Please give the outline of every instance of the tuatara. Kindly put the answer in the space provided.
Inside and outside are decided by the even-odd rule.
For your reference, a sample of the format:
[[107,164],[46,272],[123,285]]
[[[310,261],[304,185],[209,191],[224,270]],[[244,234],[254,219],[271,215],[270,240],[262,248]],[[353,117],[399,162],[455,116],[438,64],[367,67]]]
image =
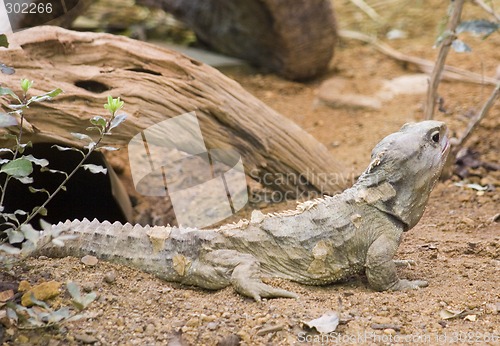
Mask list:
[[302,203],[294,210],[265,215],[258,211],[252,212],[251,219],[209,230],[156,226],[145,226],[84,220],[62,223],[54,226],[44,237],[48,240],[51,233],[74,234],[76,239],[66,240],[62,247],[47,241],[36,253],[54,257],[94,255],[103,260],[124,264],[153,274],[164,280],[215,290],[232,285],[239,294],[259,300],[263,297],[297,297],[294,293],[273,287],[262,282],[261,277],[278,277],[309,285],[322,285],[336,282],[354,274],[365,272],[370,286],[376,290],[405,290],[428,286],[427,282],[419,280],[411,281],[397,278],[396,265],[408,262],[393,260],[403,234],[417,224],[423,213],[432,189],[438,179],[449,150],[445,124],[436,120],[405,124],[399,131],[384,138],[372,151],[371,163],[353,186],[340,194]]

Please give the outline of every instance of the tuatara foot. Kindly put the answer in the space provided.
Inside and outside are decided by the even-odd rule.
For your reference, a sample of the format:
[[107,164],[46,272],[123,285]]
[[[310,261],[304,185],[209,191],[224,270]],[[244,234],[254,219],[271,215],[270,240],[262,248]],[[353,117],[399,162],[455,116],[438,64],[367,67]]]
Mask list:
[[184,281],[191,284],[211,289],[219,289],[231,284],[239,294],[252,298],[258,302],[263,298],[298,298],[297,294],[284,290],[275,288],[262,282],[260,264],[256,258],[250,254],[245,254],[232,250],[215,250],[204,255],[196,265],[191,267],[188,277]]
[[413,260],[393,260],[394,264],[398,267],[404,267],[411,268],[411,267],[416,265],[416,262]]
[[423,280],[412,280],[400,279],[395,285],[390,288],[390,290],[395,291],[399,291],[417,289],[428,286],[428,282]]
[[297,294],[281,289],[277,289],[262,282],[259,276],[260,272],[260,267],[257,261],[253,261],[251,262],[241,263],[234,269],[231,278],[231,283],[236,291],[241,294],[252,298],[256,301],[260,301],[263,298],[277,298],[281,297],[286,298],[298,298]]

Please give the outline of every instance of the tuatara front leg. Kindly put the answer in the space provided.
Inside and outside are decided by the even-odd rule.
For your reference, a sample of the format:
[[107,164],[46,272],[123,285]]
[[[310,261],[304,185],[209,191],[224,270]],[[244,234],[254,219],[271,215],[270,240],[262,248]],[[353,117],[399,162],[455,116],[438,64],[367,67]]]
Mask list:
[[370,245],[367,255],[366,262],[366,270],[365,270],[370,286],[376,290],[381,291],[388,290],[392,290],[396,291],[400,290],[417,289],[421,287],[426,287],[428,283],[422,280],[416,280],[412,281],[399,279],[396,271],[396,267],[410,262],[393,260],[396,251],[399,244],[399,240],[390,237],[386,235],[382,235]]
[[259,302],[263,298],[299,298],[295,293],[280,289],[275,288],[262,282],[261,277],[260,263],[254,256],[233,250],[214,250],[203,255],[191,265],[182,281],[183,284],[195,285],[201,287],[209,289],[220,289],[232,285],[237,292],[245,296],[250,297]]

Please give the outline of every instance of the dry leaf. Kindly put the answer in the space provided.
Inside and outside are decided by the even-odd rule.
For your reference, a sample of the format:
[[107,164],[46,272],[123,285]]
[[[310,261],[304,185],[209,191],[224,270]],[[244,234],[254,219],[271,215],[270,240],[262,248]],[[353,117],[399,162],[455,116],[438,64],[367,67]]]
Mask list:
[[464,317],[464,320],[467,320],[472,322],[476,321],[477,315],[468,315]]
[[465,310],[458,311],[454,310],[450,310],[444,309],[440,311],[440,317],[445,320],[450,319],[456,318],[460,316]]
[[335,312],[329,312],[316,319],[302,323],[306,326],[311,329],[315,329],[320,333],[329,333],[335,331],[339,323],[339,315]]

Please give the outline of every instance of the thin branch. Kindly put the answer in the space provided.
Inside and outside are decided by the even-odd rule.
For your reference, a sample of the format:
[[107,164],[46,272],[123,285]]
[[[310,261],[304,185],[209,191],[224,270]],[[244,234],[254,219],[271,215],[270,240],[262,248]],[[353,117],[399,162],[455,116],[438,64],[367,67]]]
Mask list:
[[491,15],[498,21],[500,22],[500,15],[495,12],[493,8],[486,4],[484,1],[480,0],[473,0],[473,2],[479,6],[485,11]]
[[431,119],[433,118],[436,105],[436,101],[438,97],[437,90],[448,53],[451,47],[452,42],[456,39],[455,30],[460,21],[463,5],[465,0],[452,0],[452,5],[451,16],[444,34],[445,36],[441,44],[436,63],[432,72],[428,87],[427,96],[424,114],[426,119]]
[[350,0],[353,4],[363,11],[366,15],[379,24],[384,22],[381,16],[371,7],[364,1],[362,0]]
[[455,156],[469,138],[481,121],[489,112],[496,100],[500,95],[500,82],[498,82],[492,93],[486,102],[483,106],[481,110],[469,123],[467,128],[458,141],[458,143],[453,147],[452,154]]
[[[419,70],[425,73],[431,73],[434,66],[433,62],[425,59],[404,54],[396,50],[384,43],[379,41],[376,37],[367,35],[359,32],[347,30],[339,30],[338,34],[342,38],[359,40],[366,43],[374,45],[375,48],[382,53],[396,60],[415,65]],[[487,85],[496,85],[499,81],[495,78],[489,77],[451,66],[445,64],[442,76],[443,79]]]

